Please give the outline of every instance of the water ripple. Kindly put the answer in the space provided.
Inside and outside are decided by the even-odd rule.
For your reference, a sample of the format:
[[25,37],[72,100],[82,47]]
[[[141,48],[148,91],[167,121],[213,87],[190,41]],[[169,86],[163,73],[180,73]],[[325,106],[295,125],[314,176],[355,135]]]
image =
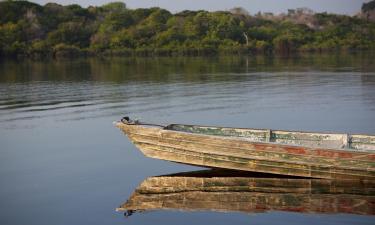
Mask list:
[[311,108],[331,109],[332,107],[353,106],[374,111],[375,82],[372,82],[373,73],[350,72],[269,72],[200,74],[208,78],[204,81],[184,81],[176,79],[172,83],[150,82],[139,82],[119,83],[90,81],[60,82],[52,81],[17,83],[0,83],[0,125],[7,127],[14,127],[14,124],[25,121],[37,123],[45,119],[51,120],[56,122],[104,117],[121,116],[125,113],[139,115],[185,113],[193,114],[200,112],[225,113],[235,114],[260,110],[279,111],[285,108],[299,110]]

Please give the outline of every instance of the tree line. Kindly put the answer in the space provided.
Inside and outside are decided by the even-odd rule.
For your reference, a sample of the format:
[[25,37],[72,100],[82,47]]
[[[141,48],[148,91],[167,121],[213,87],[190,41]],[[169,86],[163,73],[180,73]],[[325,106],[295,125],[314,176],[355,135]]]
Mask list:
[[14,1],[9,0],[0,2],[0,55],[4,57],[21,55],[30,57],[51,56],[101,55],[201,55],[223,53],[289,53],[301,51],[315,51],[366,50],[375,48],[375,23],[369,19],[369,12],[373,12],[375,5],[374,1],[362,5],[362,11],[367,16],[352,16],[323,13],[315,13],[307,9],[300,9],[290,10],[286,13],[278,15],[270,13],[259,13],[252,15],[242,8],[237,8],[227,11],[208,12],[203,10],[195,11],[187,10],[173,14],[165,9],[157,8],[147,8],[129,9],[124,2],[114,2],[97,7],[92,6],[85,8],[75,4],[64,6],[54,3],[49,3],[42,6],[28,1]]

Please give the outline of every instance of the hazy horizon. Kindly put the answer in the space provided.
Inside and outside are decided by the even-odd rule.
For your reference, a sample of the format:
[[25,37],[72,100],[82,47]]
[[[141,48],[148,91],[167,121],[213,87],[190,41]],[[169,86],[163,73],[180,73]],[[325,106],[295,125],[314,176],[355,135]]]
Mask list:
[[[193,0],[180,0],[171,4],[169,0],[156,0],[152,1],[146,0],[126,0],[125,2],[128,8],[141,8],[158,7],[166,9],[173,13],[185,10],[206,10],[211,11],[224,10],[228,10],[235,7],[243,7],[252,14],[254,14],[260,11],[265,12],[279,13],[286,12],[290,9],[305,7],[309,8],[317,12],[324,12],[353,15],[360,11],[362,4],[370,0],[332,0],[328,1],[324,0],[285,0],[281,1],[277,0],[242,0],[222,1],[218,2],[215,0],[195,1],[197,2],[192,4]],[[64,5],[73,4],[78,4],[84,7],[92,5],[94,6],[98,6],[114,1],[106,0],[88,0],[83,2],[75,0],[57,0],[53,1],[47,0],[34,0],[30,2],[34,2],[43,5],[49,2],[53,2]]]

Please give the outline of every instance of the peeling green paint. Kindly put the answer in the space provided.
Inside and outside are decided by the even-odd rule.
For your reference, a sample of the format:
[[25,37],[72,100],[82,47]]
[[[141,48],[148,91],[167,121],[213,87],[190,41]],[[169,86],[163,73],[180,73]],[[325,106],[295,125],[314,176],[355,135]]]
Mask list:
[[218,136],[244,138],[251,141],[260,142],[273,142],[283,144],[312,147],[317,147],[337,149],[371,150],[375,150],[375,136],[363,135],[334,134],[322,133],[300,132],[259,129],[234,128],[216,127],[212,127],[192,125],[173,124],[166,127],[165,130],[171,130],[199,134]]

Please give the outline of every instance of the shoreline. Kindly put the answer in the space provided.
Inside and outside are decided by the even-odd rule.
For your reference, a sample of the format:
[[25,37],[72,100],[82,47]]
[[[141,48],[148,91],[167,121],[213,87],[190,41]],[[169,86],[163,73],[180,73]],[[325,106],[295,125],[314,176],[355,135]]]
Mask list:
[[46,54],[32,53],[12,55],[0,55],[0,60],[15,59],[28,59],[32,60],[47,59],[54,59],[85,58],[103,58],[122,57],[126,58],[141,57],[149,58],[158,57],[207,57],[233,56],[272,57],[290,57],[304,55],[332,55],[347,54],[351,55],[362,54],[371,54],[375,53],[375,49],[368,49],[364,50],[360,49],[352,49],[308,50],[310,51],[303,50],[299,50],[287,52],[280,52],[274,51],[262,52],[241,48],[242,49],[223,50],[201,49],[197,50],[197,49],[187,51],[183,50],[177,50],[153,49],[109,50],[101,52],[95,52],[87,50],[82,50],[71,52],[67,51],[55,53],[50,52]]

